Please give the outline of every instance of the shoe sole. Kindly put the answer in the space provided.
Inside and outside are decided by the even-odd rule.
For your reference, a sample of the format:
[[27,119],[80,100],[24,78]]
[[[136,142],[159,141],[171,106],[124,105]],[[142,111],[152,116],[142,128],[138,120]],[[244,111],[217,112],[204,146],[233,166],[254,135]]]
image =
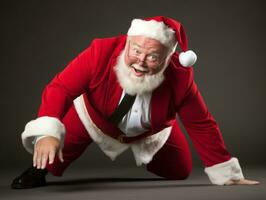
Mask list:
[[11,187],[13,189],[28,189],[40,187],[46,186],[46,184],[40,184],[32,186],[33,185],[26,185],[16,184],[12,184]]

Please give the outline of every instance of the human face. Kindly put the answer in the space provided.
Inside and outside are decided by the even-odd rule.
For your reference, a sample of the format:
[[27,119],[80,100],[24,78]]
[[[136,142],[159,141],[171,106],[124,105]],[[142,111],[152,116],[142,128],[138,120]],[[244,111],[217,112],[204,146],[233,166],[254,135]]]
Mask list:
[[149,38],[142,36],[131,36],[128,40],[126,48],[125,57],[125,62],[131,69],[134,72],[135,76],[140,77],[146,75],[152,75],[157,73],[163,68],[167,54],[167,48],[158,41],[154,39]]

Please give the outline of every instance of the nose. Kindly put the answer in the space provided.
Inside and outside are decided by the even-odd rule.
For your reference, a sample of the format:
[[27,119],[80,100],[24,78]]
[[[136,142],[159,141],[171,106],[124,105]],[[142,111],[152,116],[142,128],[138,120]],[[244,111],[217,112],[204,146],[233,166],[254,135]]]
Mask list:
[[139,54],[138,60],[139,58],[139,63],[140,65],[144,65],[145,64],[146,56],[145,54],[141,54],[140,56]]
[[139,59],[142,63],[143,61],[144,63],[146,56],[145,54],[141,54],[140,56],[139,54]]

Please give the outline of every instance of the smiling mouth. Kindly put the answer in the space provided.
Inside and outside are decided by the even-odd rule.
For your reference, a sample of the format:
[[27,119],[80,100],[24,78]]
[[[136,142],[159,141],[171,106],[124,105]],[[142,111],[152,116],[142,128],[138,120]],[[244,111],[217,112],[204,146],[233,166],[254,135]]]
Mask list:
[[145,71],[138,69],[133,66],[131,66],[131,68],[137,77],[138,76],[142,76],[147,73],[149,72],[146,70]]

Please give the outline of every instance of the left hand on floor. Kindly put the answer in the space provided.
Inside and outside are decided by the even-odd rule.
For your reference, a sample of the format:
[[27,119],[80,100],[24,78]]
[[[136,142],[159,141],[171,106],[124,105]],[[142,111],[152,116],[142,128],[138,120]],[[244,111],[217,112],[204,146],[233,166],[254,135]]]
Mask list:
[[231,180],[227,181],[224,185],[228,185],[226,186],[231,185],[254,185],[261,184],[257,181],[245,179],[241,179],[239,180]]

